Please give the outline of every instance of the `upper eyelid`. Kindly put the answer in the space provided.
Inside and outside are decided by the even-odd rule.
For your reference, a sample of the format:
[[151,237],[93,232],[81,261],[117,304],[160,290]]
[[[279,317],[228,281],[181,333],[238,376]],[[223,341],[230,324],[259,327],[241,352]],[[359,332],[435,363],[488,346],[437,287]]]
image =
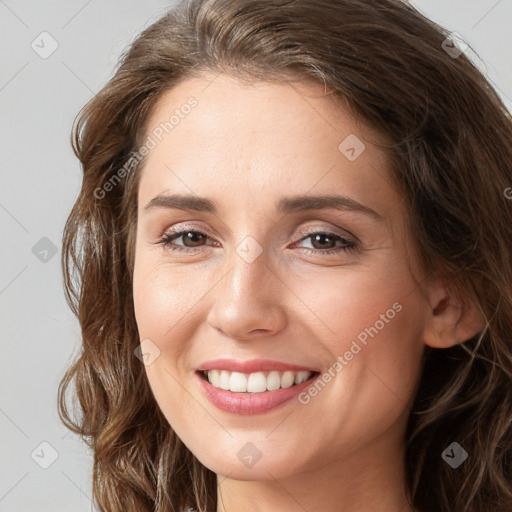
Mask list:
[[[359,239],[354,235],[346,230],[339,228],[343,233],[336,232],[336,230],[329,228],[317,226],[309,226],[296,231],[297,236],[301,237],[296,241],[301,241],[308,237],[318,233],[322,233],[342,238],[348,242],[353,242],[351,243],[359,242]],[[216,238],[208,230],[201,227],[190,225],[185,225],[174,229],[168,229],[163,232],[161,236],[165,237],[166,235],[171,236],[174,240],[181,237],[187,232],[197,232],[207,236],[210,239]]]
[[[287,214],[283,216],[274,223],[270,230],[271,231],[275,229],[276,225],[284,221],[286,224],[295,222],[299,225],[320,222],[332,225],[334,227],[321,227],[320,229],[332,232],[338,236],[349,237],[355,242],[362,243],[358,236],[344,226],[349,219],[351,223],[355,223],[350,210],[341,215],[338,210],[335,213],[319,210],[311,212],[303,212],[299,215],[293,214]],[[172,224],[167,224],[167,228],[160,232],[161,236],[171,231],[174,226],[181,225],[179,229],[192,229],[202,231],[212,237],[217,239],[221,236],[217,230],[212,230],[208,227],[202,227],[211,223],[202,219],[202,215],[195,218],[186,218],[191,216],[187,215],[179,219],[174,218],[176,222]],[[221,220],[223,225],[221,230],[225,230],[229,235],[233,236],[233,231]],[[358,215],[357,226],[361,220]],[[294,233],[297,233],[297,229],[294,229]],[[346,213],[348,219],[344,218]]]

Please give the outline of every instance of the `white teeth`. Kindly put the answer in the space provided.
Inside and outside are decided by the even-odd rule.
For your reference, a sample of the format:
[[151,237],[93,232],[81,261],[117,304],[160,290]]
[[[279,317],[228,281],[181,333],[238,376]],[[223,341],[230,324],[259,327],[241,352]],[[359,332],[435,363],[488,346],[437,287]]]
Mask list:
[[236,372],[232,372],[229,382],[229,390],[233,392],[243,392],[247,391],[247,377],[242,373]]
[[266,391],[267,381],[265,374],[262,372],[257,372],[249,374],[249,378],[247,380],[247,391],[253,393],[258,392],[262,392]]
[[289,371],[281,372],[277,371],[263,372],[255,372],[248,374],[213,369],[206,372],[208,381],[215,387],[234,392],[240,392],[259,393],[267,391],[273,391],[282,388],[288,388],[306,381],[311,377],[313,373],[309,371],[301,371],[295,372]]
[[216,387],[219,387],[220,381],[220,374],[219,370],[212,370],[208,372],[208,379],[210,383]]
[[226,370],[222,370],[220,373],[220,381],[219,386],[220,388],[225,390],[229,390],[230,373]]
[[267,389],[271,391],[274,390],[279,389],[281,385],[281,379],[280,375],[278,371],[270,371],[267,377]]
[[295,384],[299,384],[306,381],[311,375],[311,372],[305,371],[301,371],[297,373],[295,377]]
[[281,378],[281,388],[287,388],[291,387],[294,383],[295,377],[294,373],[290,371],[285,371]]

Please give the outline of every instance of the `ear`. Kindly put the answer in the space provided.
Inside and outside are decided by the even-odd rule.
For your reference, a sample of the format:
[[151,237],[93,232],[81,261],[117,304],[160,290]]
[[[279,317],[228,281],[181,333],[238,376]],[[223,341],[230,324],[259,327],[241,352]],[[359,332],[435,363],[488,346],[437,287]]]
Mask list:
[[454,290],[450,288],[440,279],[430,285],[427,292],[430,309],[427,313],[428,320],[424,333],[424,344],[434,348],[448,348],[460,343],[467,341],[484,330],[487,324],[484,314],[474,300],[469,297],[463,297]]

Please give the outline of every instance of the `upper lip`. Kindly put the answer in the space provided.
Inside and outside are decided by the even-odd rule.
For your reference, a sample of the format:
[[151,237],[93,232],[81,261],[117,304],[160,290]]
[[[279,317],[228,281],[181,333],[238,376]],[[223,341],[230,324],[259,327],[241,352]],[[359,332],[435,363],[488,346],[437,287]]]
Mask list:
[[254,359],[243,361],[223,358],[221,359],[210,360],[201,363],[197,369],[199,371],[213,370],[214,369],[231,371],[232,372],[251,373],[261,371],[270,371],[274,370],[279,371],[309,371],[314,372],[318,371],[305,366],[290,364],[278,361],[266,359]]

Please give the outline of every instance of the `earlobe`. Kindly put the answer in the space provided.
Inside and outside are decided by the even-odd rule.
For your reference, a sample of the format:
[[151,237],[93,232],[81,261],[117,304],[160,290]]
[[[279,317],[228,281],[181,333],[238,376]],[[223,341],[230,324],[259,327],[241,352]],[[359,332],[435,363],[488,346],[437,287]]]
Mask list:
[[[464,298],[459,297],[444,288],[436,293],[437,297],[431,305],[431,309],[428,313],[428,325],[424,333],[424,343],[433,348],[448,348],[460,343],[467,341],[483,331],[487,324],[485,316],[476,302],[468,297]],[[431,295],[431,299],[435,298]]]

